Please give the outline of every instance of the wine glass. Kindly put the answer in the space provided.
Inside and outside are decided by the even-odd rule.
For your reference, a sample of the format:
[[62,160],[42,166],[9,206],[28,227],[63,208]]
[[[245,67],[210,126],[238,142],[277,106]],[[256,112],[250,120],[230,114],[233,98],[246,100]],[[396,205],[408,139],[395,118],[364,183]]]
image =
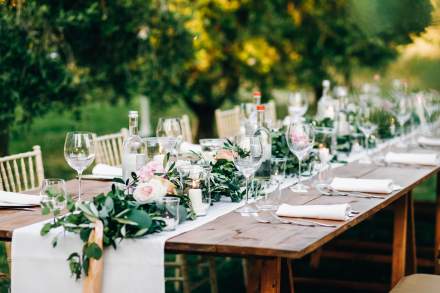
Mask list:
[[234,151],[233,160],[234,164],[238,170],[242,173],[246,180],[246,192],[245,199],[246,205],[241,208],[237,209],[236,212],[245,213],[252,213],[257,212],[255,208],[248,206],[249,196],[249,187],[250,179],[261,165],[264,153],[262,144],[260,136],[239,135],[234,138]]
[[409,98],[405,97],[406,96],[399,95],[396,99],[394,105],[393,112],[399,124],[400,132],[400,140],[398,146],[400,147],[404,147],[405,145],[403,141],[403,137],[405,133],[405,123],[410,119],[411,115],[411,104]]
[[156,131],[156,136],[159,137],[171,137],[176,138],[178,142],[177,146],[177,150],[181,149],[180,148],[180,145],[183,140],[183,130],[182,126],[181,119],[177,117],[173,117],[171,118],[159,118],[159,119]]
[[307,94],[303,91],[296,91],[298,92],[291,93],[289,94],[288,99],[289,104],[288,109],[290,117],[294,120],[303,117],[307,111],[308,107],[308,99]]
[[359,129],[360,129],[364,136],[364,145],[366,152],[366,158],[364,158],[364,163],[371,163],[371,159],[369,153],[369,143],[368,145],[369,138],[373,132],[377,129],[377,124],[375,124],[372,120],[372,116],[373,110],[369,107],[363,106],[365,107],[360,107],[357,117],[357,125]]
[[77,171],[78,175],[79,184],[78,199],[79,203],[81,199],[81,176],[84,170],[91,165],[95,157],[95,139],[96,135],[94,133],[86,132],[68,132],[66,136],[64,147],[64,156],[66,160],[70,167]]
[[302,162],[307,155],[313,147],[314,141],[314,129],[312,125],[307,123],[304,123],[300,121],[292,121],[289,126],[286,133],[286,140],[289,148],[292,153],[297,157],[299,164],[298,179],[298,183],[290,189],[294,192],[307,192],[308,188],[306,185],[302,184],[301,176],[301,172]]

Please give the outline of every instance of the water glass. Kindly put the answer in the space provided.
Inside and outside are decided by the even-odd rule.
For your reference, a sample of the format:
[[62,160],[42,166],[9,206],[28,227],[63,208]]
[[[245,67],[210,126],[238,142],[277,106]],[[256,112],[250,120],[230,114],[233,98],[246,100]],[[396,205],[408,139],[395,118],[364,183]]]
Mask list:
[[259,194],[259,199],[255,202],[255,206],[256,206],[258,210],[264,211],[271,210],[276,210],[279,205],[278,195],[274,194],[277,190],[277,183],[272,179],[266,179],[260,178],[255,181],[258,183],[259,189],[258,196]]
[[157,200],[157,204],[159,216],[165,223],[164,231],[174,231],[177,226],[180,220],[179,211],[180,198],[176,197],[171,197],[167,196]]
[[151,161],[156,159],[158,158],[157,156],[161,155],[160,141],[160,138],[156,137],[148,137],[143,139],[145,143],[147,151],[147,161]]
[[44,179],[41,186],[40,190],[41,202],[42,206],[46,206],[50,208],[50,210],[58,212],[62,210],[66,207],[66,195],[67,197],[65,182],[63,179]]
[[78,197],[77,201],[81,201],[81,176],[84,170],[91,165],[95,157],[95,139],[96,135],[94,133],[86,132],[69,132],[66,136],[64,147],[64,156],[66,160],[70,167],[77,171],[78,175],[79,184]]
[[212,161],[214,158],[217,152],[222,149],[226,140],[221,138],[212,138],[208,139],[200,139],[199,142],[200,146],[201,144],[202,151],[204,158],[208,161]]

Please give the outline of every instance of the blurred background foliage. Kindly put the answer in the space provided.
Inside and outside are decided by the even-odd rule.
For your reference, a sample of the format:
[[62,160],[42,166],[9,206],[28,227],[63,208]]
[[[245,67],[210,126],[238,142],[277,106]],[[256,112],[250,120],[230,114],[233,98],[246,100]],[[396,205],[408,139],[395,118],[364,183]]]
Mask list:
[[100,0],[0,0],[0,154],[29,150],[34,143],[42,145],[47,175],[70,174],[62,156],[62,148],[65,132],[74,129],[90,130],[101,134],[115,132],[126,125],[126,114],[128,109],[138,108],[138,96],[143,95],[149,98],[151,105],[151,121],[155,122],[159,116],[190,113],[199,138],[214,136],[214,110],[249,99],[251,90],[260,89],[265,100],[275,97],[274,93],[295,88],[306,88],[320,97],[322,79],[327,79],[351,87],[367,80],[375,73],[380,73],[386,82],[389,77],[406,79],[414,87],[440,88],[436,75],[440,58],[440,36],[438,0],[274,0],[270,1],[248,0]]

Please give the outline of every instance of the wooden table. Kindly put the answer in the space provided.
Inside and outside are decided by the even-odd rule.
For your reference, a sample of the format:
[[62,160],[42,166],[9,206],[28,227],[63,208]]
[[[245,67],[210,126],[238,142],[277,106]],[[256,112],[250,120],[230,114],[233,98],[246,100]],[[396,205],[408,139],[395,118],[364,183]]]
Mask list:
[[[315,227],[306,227],[282,224],[264,224],[256,222],[252,217],[245,217],[233,212],[225,215],[200,227],[167,240],[165,247],[168,252],[189,253],[199,253],[215,255],[229,255],[242,256],[248,258],[249,267],[248,272],[248,292],[279,292],[281,284],[281,264],[283,259],[299,259],[321,247],[345,231],[377,213],[388,206],[393,205],[395,209],[391,285],[395,284],[407,273],[415,272],[415,266],[416,262],[413,211],[411,192],[413,188],[425,180],[439,172],[440,167],[418,167],[414,166],[396,167],[384,167],[352,163],[334,170],[335,176],[378,179],[393,179],[395,183],[404,188],[380,199],[349,197],[322,196],[313,190],[303,195],[294,193],[287,189],[283,190],[283,202],[294,204],[319,204],[350,203],[353,210],[359,211],[359,214],[347,221],[320,221],[324,223],[335,223],[337,228]],[[46,218],[40,215],[39,207],[34,211],[24,211],[0,210],[0,238],[11,241],[13,230],[40,221]],[[110,182],[84,181],[83,189],[87,198],[99,193],[108,191],[110,187]],[[75,193],[78,183],[74,180],[67,183],[69,190]],[[290,278],[291,290],[293,290],[293,280]]]

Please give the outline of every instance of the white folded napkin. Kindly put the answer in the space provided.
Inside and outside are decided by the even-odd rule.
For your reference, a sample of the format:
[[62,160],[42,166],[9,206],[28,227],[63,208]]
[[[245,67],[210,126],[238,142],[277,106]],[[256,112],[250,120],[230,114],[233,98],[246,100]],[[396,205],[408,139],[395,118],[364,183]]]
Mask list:
[[348,203],[344,204],[318,205],[297,205],[281,204],[277,210],[276,215],[286,217],[312,218],[318,219],[337,220],[347,220],[349,216],[351,210],[351,206]]
[[345,178],[335,177],[330,184],[331,188],[339,191],[358,192],[378,193],[387,194],[397,190],[401,189],[401,187],[394,184],[392,179],[367,179],[349,178]]
[[390,163],[410,164],[423,165],[436,165],[440,164],[438,155],[434,153],[398,153],[390,152],[385,155],[385,162]]
[[180,146],[180,152],[182,153],[186,153],[195,152],[200,153],[202,150],[200,145],[188,143],[186,142],[182,142]]
[[118,177],[122,177],[122,168],[112,166],[105,164],[97,164],[92,170],[92,174],[100,176],[100,175],[105,176],[111,176]]
[[0,206],[22,205],[39,205],[41,197],[36,195],[23,194],[17,193],[12,192],[0,191]]
[[440,138],[435,138],[423,137],[423,136],[418,138],[418,144],[422,145],[431,146],[440,146]]

